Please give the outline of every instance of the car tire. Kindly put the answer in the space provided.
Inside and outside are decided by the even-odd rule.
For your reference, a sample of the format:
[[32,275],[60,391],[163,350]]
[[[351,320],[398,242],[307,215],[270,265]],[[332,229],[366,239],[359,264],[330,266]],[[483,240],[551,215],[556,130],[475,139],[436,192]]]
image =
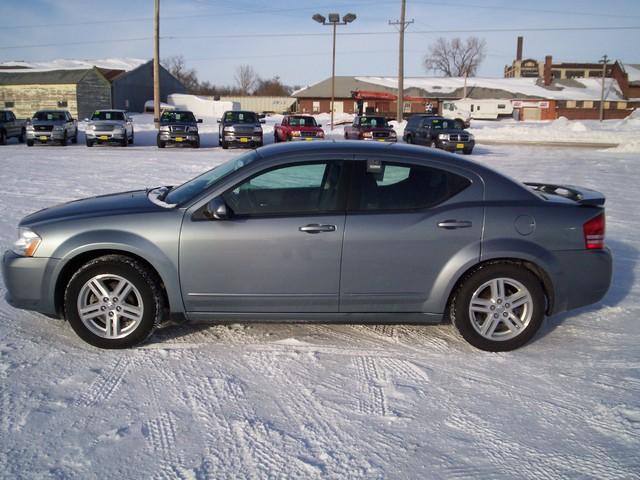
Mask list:
[[131,137],[129,140],[130,145],[131,144],[134,144],[134,132],[132,132]]
[[156,275],[146,266],[137,260],[121,255],[107,255],[88,262],[73,275],[66,288],[64,298],[65,315],[70,325],[79,337],[96,347],[110,349],[128,348],[146,340],[160,323],[165,306],[165,300]]
[[165,142],[161,140],[159,136],[157,138],[157,144],[158,148],[165,148],[166,144]]
[[87,139],[86,140],[86,146],[89,147],[93,147],[94,145],[94,141]]
[[7,143],[7,137],[5,132],[4,131],[0,131],[0,145],[6,145]]
[[200,139],[198,136],[197,140],[196,140],[192,143],[192,147],[197,149],[200,148]]
[[129,141],[128,137],[125,131],[125,134],[121,142],[121,146],[123,147],[127,147],[129,143]]
[[228,142],[227,142],[223,140],[221,145],[224,150],[225,148],[225,150],[229,148],[229,146]]
[[22,128],[21,133],[18,138],[19,143],[25,143],[26,133],[27,132],[23,129]]
[[[506,263],[497,263],[482,266],[463,279],[449,303],[449,318],[463,338],[474,347],[491,352],[510,351],[525,345],[536,333],[544,321],[546,300],[542,285],[538,277],[524,266]],[[517,306],[513,306],[510,302],[515,302]]]
[[473,149],[464,149],[463,152],[463,154],[468,155],[472,153]]
[[277,131],[274,130],[274,143],[279,143],[280,140],[279,139]]
[[78,130],[76,129],[75,133],[71,141],[72,141],[72,144],[77,144],[78,142]]
[[28,147],[33,147],[34,145],[34,141],[32,140],[27,140],[26,143]]
[[438,146],[435,140],[431,140],[429,144],[429,147],[432,148],[437,149],[438,147]]
[[405,140],[407,144],[411,144],[413,143],[413,139],[412,139],[411,135],[408,135]]
[[67,135],[66,130],[63,136],[63,138],[60,142],[60,145],[64,147],[67,146],[68,138],[67,140]]

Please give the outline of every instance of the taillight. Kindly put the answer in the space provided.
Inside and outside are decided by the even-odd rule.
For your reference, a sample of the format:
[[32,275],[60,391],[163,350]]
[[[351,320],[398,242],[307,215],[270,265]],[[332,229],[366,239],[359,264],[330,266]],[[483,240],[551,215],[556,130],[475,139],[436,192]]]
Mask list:
[[583,227],[585,243],[586,249],[600,249],[604,248],[605,232],[605,214],[602,213],[586,222]]

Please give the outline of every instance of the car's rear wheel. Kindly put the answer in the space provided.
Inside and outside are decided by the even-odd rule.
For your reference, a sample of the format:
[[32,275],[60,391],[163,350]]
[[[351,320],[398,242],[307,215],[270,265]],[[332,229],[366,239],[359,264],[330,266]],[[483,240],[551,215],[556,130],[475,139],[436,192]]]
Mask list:
[[160,322],[164,305],[164,301],[156,275],[140,262],[125,256],[117,255],[107,255],[88,262],[73,275],[67,287],[64,300],[66,317],[74,331],[85,341],[99,348],[127,348],[146,340]]
[[535,334],[543,322],[545,309],[545,296],[541,283],[537,277],[525,267],[514,264],[501,263],[484,266],[465,278],[454,295],[449,308],[449,314],[452,322],[463,337],[472,345],[483,350],[496,352],[513,350],[527,343]]

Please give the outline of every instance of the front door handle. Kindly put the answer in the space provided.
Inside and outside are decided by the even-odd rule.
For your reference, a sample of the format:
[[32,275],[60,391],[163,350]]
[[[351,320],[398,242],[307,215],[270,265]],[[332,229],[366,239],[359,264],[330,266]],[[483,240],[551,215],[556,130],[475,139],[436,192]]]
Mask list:
[[445,220],[438,223],[437,225],[439,228],[448,229],[468,228],[472,227],[472,222],[467,220],[458,220],[448,219],[450,220]]
[[306,233],[314,234],[318,233],[327,232],[333,232],[337,229],[335,225],[321,224],[310,224],[303,226],[299,227],[299,231]]

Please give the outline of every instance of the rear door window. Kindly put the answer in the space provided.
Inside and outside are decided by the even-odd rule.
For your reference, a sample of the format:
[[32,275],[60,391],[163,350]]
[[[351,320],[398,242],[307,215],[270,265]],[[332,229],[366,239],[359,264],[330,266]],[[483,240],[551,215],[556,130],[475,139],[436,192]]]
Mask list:
[[466,178],[445,170],[419,165],[406,164],[391,162],[378,162],[373,169],[370,161],[357,161],[349,201],[349,210],[364,212],[397,211],[408,211],[428,208],[436,206],[461,192],[472,183]]

